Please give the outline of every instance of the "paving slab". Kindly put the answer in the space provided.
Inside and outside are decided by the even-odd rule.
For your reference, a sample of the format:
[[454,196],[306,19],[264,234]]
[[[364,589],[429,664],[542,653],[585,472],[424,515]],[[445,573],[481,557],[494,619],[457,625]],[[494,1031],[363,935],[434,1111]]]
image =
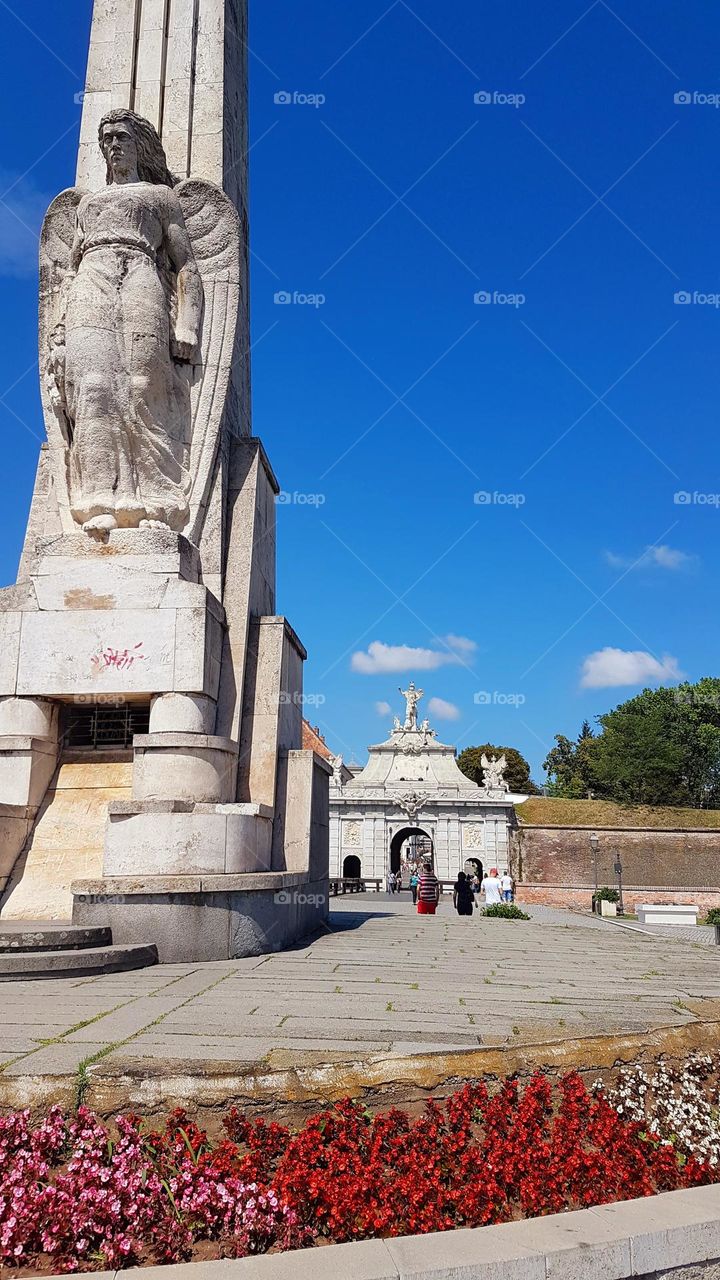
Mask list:
[[720,1024],[720,953],[679,940],[626,929],[560,909],[530,908],[530,922],[458,919],[446,902],[435,919],[420,919],[407,901],[379,905],[374,895],[358,896],[331,915],[331,929],[298,950],[240,961],[162,966],[147,971],[0,985],[0,1063],[16,1059],[0,1070],[0,1105],[11,1100],[15,1079],[67,1077],[69,1088],[82,1060],[96,1053],[104,1054],[92,1077],[145,1063],[148,1074],[169,1064],[216,1063],[223,1073],[268,1058],[292,1066],[295,1052],[300,1069],[306,1061],[363,1063],[376,1056],[375,1076],[383,1077],[382,1062],[435,1054],[449,1078],[456,1053],[472,1073],[475,1054],[495,1048],[510,1055],[547,1043],[549,1061],[564,1042],[594,1043],[605,1037],[620,1037],[626,1057],[635,1043],[668,1035],[687,1038],[706,1023]]
[[25,1075],[54,1077],[61,1076],[75,1076],[80,1066],[86,1059],[95,1055],[106,1047],[100,1042],[87,1042],[81,1044],[73,1045],[65,1043],[59,1043],[47,1046],[34,1053],[22,1056],[3,1069],[3,1077],[25,1076]]

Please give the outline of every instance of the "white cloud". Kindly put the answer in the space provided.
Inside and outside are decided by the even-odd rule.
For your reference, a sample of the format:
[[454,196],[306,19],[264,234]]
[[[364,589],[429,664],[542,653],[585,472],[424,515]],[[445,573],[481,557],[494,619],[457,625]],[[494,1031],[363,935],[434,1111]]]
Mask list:
[[664,544],[647,547],[640,556],[631,556],[619,555],[609,551],[605,551],[605,560],[613,567],[626,569],[630,568],[634,569],[659,568],[673,571],[690,568],[696,563],[696,557]]
[[472,653],[477,650],[477,646],[476,642],[466,637],[455,635],[451,633],[444,637],[445,642],[450,648],[462,653]]
[[589,655],[583,662],[581,678],[581,688],[604,688],[674,681],[684,678],[676,658],[665,654],[661,660],[644,651],[626,651],[610,646]]
[[389,645],[379,641],[374,641],[369,644],[367,652],[358,651],[351,656],[351,670],[360,674],[369,675],[434,670],[442,666],[463,664],[463,658],[460,651],[467,653],[476,647],[473,642],[463,637],[448,636],[445,641],[450,647],[446,650],[440,650],[402,645]]
[[431,697],[428,703],[428,712],[436,718],[453,721],[459,719],[461,715],[460,709],[454,704],[437,697]]
[[375,704],[375,710],[379,716],[386,716],[392,713],[392,708],[389,702],[385,701],[377,701]]

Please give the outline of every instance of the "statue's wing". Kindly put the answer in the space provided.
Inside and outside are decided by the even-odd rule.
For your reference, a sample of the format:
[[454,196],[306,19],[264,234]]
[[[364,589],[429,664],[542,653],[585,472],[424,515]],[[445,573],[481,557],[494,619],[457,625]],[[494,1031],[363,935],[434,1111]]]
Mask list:
[[498,770],[501,772],[507,768],[507,761],[506,757],[503,753],[497,762],[496,762]]
[[481,767],[484,769],[488,769],[490,766],[490,761],[484,752],[481,757]]
[[59,194],[49,207],[41,230],[39,254],[39,314],[38,339],[41,398],[49,447],[51,472],[61,515],[62,527],[67,531],[73,531],[76,527],[69,510],[67,463],[69,423],[63,423],[61,411],[56,410],[50,395],[50,387],[46,372],[50,352],[49,339],[56,326],[64,322],[68,286],[74,273],[71,264],[71,253],[76,230],[77,208],[85,192],[77,188],[70,188]]
[[240,297],[240,266],[241,244],[239,216],[231,200],[218,186],[203,180],[190,178],[175,187],[202,281],[204,293],[204,309],[198,368],[194,370],[191,389],[191,417],[192,429],[190,459],[191,490],[190,497],[190,520],[186,535],[196,543],[201,531],[218,445],[221,421],[226,398],[233,355]]

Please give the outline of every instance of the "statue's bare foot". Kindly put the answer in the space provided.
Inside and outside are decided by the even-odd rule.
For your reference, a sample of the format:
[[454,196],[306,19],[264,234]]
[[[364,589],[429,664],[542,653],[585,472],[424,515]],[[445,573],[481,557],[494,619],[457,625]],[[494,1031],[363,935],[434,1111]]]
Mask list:
[[84,522],[82,526],[83,530],[91,535],[107,533],[117,528],[118,524],[114,516],[110,514],[100,514]]
[[168,528],[166,522],[154,519],[142,519],[139,524],[139,528],[143,529],[152,528]]

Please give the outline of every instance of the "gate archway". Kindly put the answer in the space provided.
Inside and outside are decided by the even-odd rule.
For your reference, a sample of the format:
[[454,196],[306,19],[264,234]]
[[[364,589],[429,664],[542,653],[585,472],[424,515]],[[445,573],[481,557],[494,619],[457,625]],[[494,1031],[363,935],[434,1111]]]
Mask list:
[[354,879],[361,879],[361,861],[359,857],[353,854],[345,857],[343,863],[343,878]]
[[483,864],[481,860],[475,857],[469,857],[464,860],[463,869],[467,873],[470,867],[474,873],[477,874],[479,881],[482,882],[484,873]]
[[410,852],[414,852],[417,856],[416,860],[420,862],[424,860],[434,861],[434,846],[432,838],[428,832],[418,826],[407,826],[396,832],[391,841],[390,848],[390,870],[396,872],[400,870],[403,847],[409,840],[410,843]]

